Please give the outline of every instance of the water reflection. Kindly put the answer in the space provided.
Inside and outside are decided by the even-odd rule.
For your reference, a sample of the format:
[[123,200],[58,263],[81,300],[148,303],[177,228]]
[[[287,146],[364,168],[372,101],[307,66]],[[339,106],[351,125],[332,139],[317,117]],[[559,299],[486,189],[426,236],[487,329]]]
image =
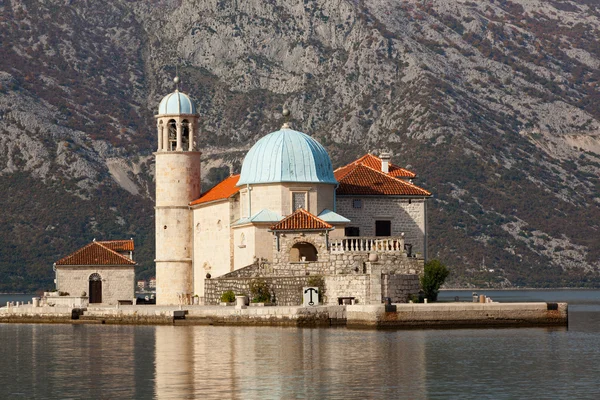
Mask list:
[[57,325],[0,324],[0,399],[28,398],[59,399],[133,398],[186,399],[322,398],[335,399],[392,398],[596,398],[600,369],[600,296],[596,292],[595,308],[586,301],[584,309],[570,313],[570,328],[421,330],[391,331],[257,327]]
[[425,333],[417,331],[409,332],[404,339],[395,332],[365,331],[351,331],[343,329],[319,329],[244,327],[180,327],[158,326],[155,330],[156,375],[155,380],[156,396],[161,399],[203,397],[208,398],[241,397],[246,396],[272,398],[321,398],[325,395],[330,398],[360,398],[359,394],[367,386],[373,394],[401,387],[411,393],[424,393],[426,376],[425,343]]

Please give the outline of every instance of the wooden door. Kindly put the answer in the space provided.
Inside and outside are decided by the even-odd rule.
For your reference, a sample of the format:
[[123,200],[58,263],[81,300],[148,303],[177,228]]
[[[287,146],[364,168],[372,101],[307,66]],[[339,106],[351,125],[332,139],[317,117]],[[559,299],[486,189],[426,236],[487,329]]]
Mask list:
[[90,280],[89,283],[89,302],[92,303],[102,303],[102,281],[100,280]]

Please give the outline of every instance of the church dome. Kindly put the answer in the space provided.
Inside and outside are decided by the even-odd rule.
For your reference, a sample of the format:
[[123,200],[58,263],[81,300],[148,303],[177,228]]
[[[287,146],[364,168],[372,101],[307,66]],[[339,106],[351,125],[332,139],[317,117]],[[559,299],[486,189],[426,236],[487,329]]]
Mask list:
[[326,183],[336,184],[330,157],[324,147],[311,137],[301,132],[286,128],[273,132],[260,139],[249,151],[244,160],[238,185],[262,183],[287,182]]
[[191,99],[185,94],[176,90],[176,91],[164,97],[159,104],[158,115],[173,114],[196,114],[196,109],[195,105]]

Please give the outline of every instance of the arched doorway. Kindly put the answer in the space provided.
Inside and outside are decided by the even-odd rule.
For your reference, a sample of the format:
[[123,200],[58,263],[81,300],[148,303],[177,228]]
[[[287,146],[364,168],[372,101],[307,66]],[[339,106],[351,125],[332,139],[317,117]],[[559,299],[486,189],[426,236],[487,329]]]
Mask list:
[[102,280],[101,276],[97,273],[92,273],[89,278],[89,303],[102,303]]
[[290,262],[311,261],[317,261],[317,257],[318,253],[316,247],[310,243],[306,242],[299,242],[294,244],[290,250]]

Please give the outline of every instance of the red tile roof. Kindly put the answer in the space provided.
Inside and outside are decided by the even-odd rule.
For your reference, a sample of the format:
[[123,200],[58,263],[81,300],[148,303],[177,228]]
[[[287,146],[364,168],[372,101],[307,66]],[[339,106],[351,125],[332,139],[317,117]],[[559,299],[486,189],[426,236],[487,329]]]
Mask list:
[[[335,176],[338,181],[343,178],[343,176],[351,170],[351,168],[347,168],[354,165],[361,164],[366,165],[374,169],[381,171],[382,165],[381,158],[371,154],[367,154],[344,167],[341,167],[334,171]],[[416,174],[406,169],[391,163],[389,163],[388,172],[389,175],[394,177],[409,178],[415,178]]]
[[290,215],[271,227],[271,231],[291,231],[314,230],[323,230],[332,229],[333,226],[324,221],[305,210],[300,208]]
[[236,185],[239,180],[240,176],[239,174],[233,175],[225,179],[209,190],[201,195],[201,197],[191,202],[190,205],[194,205],[201,204],[218,200],[226,199],[239,192],[240,188],[236,186]]
[[373,168],[363,164],[356,164],[350,169],[344,169],[344,173],[341,177],[337,177],[339,184],[335,194],[342,195],[395,195],[418,196],[430,196],[431,193],[415,185],[398,178],[391,176]]
[[100,241],[96,242],[99,243],[112,250],[118,252],[130,251],[134,251],[134,243],[133,239],[129,239],[131,240],[122,240],[104,241]]
[[134,261],[122,255],[111,249],[106,245],[101,243],[107,243],[105,242],[95,242],[95,241],[56,262],[56,266],[99,266],[117,266],[115,265],[132,266],[137,264]]

